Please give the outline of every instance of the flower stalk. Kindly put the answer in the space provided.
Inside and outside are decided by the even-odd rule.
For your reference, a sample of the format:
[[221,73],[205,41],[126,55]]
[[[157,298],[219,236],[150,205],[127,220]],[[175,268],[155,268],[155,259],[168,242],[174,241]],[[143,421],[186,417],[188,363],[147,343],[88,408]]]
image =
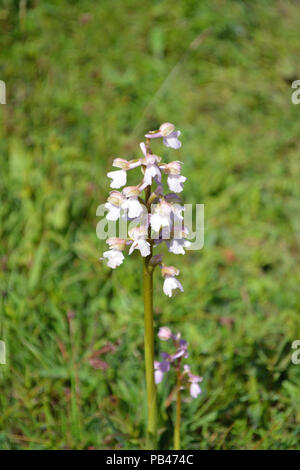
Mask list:
[[[146,142],[141,142],[140,146],[143,156],[137,159],[128,160],[116,157],[111,165],[117,169],[106,174],[111,179],[110,186],[113,190],[109,194],[104,208],[108,211],[105,218],[111,222],[122,221],[131,225],[126,235],[122,234],[122,238],[114,236],[106,239],[109,249],[103,253],[102,260],[106,260],[107,266],[114,269],[121,265],[125,258],[123,253],[129,245],[129,255],[138,250],[143,259],[144,301],[144,346],[147,401],[147,420],[146,449],[151,450],[157,448],[157,423],[158,419],[156,383],[160,382],[164,373],[170,368],[169,363],[186,354],[185,346],[186,342],[174,337],[175,344],[178,350],[175,356],[159,363],[154,360],[153,296],[153,272],[156,266],[160,268],[163,279],[163,291],[167,297],[173,297],[175,291],[183,291],[183,287],[177,277],[180,273],[178,268],[163,264],[163,254],[153,255],[153,251],[165,242],[170,253],[185,255],[185,249],[191,245],[187,239],[188,231],[185,227],[182,213],[184,209],[178,194],[183,191],[183,185],[186,179],[181,173],[182,162],[176,160],[165,164],[160,156],[153,154],[151,147],[152,139],[162,138],[163,143],[167,148],[178,149],[182,146],[179,139],[180,131],[176,131],[174,125],[168,122],[161,124],[158,130],[145,133]],[[142,174],[142,180],[136,186],[127,186],[127,172],[139,167]],[[180,422],[181,406],[180,385],[177,391],[178,404],[177,409],[176,449],[180,447]],[[165,193],[162,180],[162,175],[165,175],[169,192]],[[162,328],[163,334],[168,338],[173,336],[168,328]],[[183,381],[179,360],[178,381]],[[144,200],[142,196],[143,190],[145,194]]]
[[147,450],[156,449],[157,437],[157,398],[156,387],[154,379],[154,339],[153,316],[153,273],[148,261],[145,257],[144,262],[144,342],[145,365],[146,377],[147,405],[147,424],[146,447]]
[[182,387],[181,379],[181,375],[180,368],[177,372],[177,383],[176,404],[176,414],[174,432],[174,450],[181,450],[180,437],[181,414],[181,385]]
[[[147,404],[147,417],[146,450],[156,449],[157,441],[157,397],[156,386],[154,378],[154,336],[153,313],[153,267],[149,264],[152,254],[151,228],[149,225],[148,230],[148,241],[150,244],[150,254],[146,257],[144,257],[143,274],[144,284],[144,348],[145,362],[146,382]],[[145,187],[145,202],[147,203],[151,193],[151,186]]]
[[161,341],[171,342],[173,346],[173,353],[171,354],[164,352],[160,353],[163,359],[161,362],[155,361],[154,365],[155,371],[155,380],[156,384],[162,383],[165,373],[166,375],[172,367],[175,372],[177,380],[175,386],[166,401],[166,406],[169,406],[175,396],[176,396],[176,407],[174,433],[174,450],[181,450],[180,436],[181,416],[182,391],[189,387],[191,397],[196,398],[201,393],[201,389],[198,383],[202,381],[202,377],[192,374],[190,368],[187,364],[182,364],[183,360],[188,358],[188,343],[182,338],[180,333],[174,334],[172,332],[167,326],[159,328],[158,336]]

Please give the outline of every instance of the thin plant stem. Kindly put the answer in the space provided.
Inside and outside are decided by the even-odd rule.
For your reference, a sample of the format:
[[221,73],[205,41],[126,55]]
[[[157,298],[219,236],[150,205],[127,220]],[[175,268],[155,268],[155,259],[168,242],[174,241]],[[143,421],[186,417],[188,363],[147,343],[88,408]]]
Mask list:
[[181,450],[180,437],[181,412],[181,376],[180,369],[177,373],[177,384],[176,405],[176,416],[174,432],[174,450]]
[[[143,274],[144,282],[144,344],[145,364],[146,380],[147,402],[147,422],[146,449],[149,450],[156,449],[157,441],[157,396],[154,375],[154,339],[153,316],[153,268],[149,264],[152,254],[151,228],[149,227],[148,240],[150,244],[150,254],[144,258]],[[145,190],[145,202],[147,203],[151,193],[151,188],[149,185]],[[148,208],[148,212],[150,212],[150,208]]]
[[153,275],[149,268],[147,257],[144,261],[144,315],[145,327],[144,338],[145,360],[146,379],[147,399],[147,436],[146,445],[148,450],[156,449],[157,431],[157,406],[156,387],[154,379],[154,340],[153,317]]
[[79,378],[76,360],[76,356],[74,339],[73,312],[68,312],[68,317],[69,331],[71,347],[71,372],[70,376],[71,386],[71,405],[72,427],[72,432],[76,437],[77,441],[81,441],[81,434],[80,411],[80,397]]

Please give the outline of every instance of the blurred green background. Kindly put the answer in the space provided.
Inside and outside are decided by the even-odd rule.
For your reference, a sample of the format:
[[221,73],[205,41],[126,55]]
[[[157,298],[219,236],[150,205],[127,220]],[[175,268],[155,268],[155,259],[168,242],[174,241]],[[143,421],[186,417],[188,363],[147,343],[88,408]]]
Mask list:
[[[176,159],[184,161],[184,175],[188,177],[183,195],[185,203],[205,203],[205,244],[203,250],[182,257],[169,254],[166,262],[179,266],[185,293],[169,299],[163,295],[160,275],[155,276],[155,326],[168,325],[189,341],[191,370],[203,376],[203,394],[197,399],[183,404],[182,447],[188,449],[300,449],[300,366],[291,364],[291,343],[300,337],[299,293],[300,270],[299,203],[299,106],[291,104],[292,81],[300,78],[299,1],[146,0],[16,1],[0,1],[0,79],[7,83],[7,104],[0,106],[1,203],[0,208],[0,338],[7,343],[7,365],[0,365],[0,449],[139,449],[144,447],[145,399],[143,355],[143,313],[140,257],[135,254],[114,272],[98,261],[107,245],[96,238],[96,207],[105,201],[110,186],[106,176],[114,157],[135,158],[141,155],[138,145],[146,130],[157,128],[161,122],[172,121],[182,132],[183,148],[176,152],[155,143],[155,149],[167,162]],[[172,448],[173,406],[163,407],[172,386],[172,375],[158,387],[160,406],[160,446],[164,449]],[[157,358],[162,345],[157,343]]]

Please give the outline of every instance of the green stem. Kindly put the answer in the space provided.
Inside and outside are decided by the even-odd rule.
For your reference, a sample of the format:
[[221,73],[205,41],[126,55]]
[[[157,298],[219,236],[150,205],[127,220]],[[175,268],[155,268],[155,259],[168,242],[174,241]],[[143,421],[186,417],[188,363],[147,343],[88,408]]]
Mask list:
[[[148,232],[148,241],[150,244],[150,255],[144,258],[143,274],[144,280],[144,343],[145,365],[146,379],[147,401],[147,423],[146,446],[146,450],[155,450],[157,443],[157,396],[154,375],[154,339],[153,316],[153,268],[148,264],[152,256],[152,250],[151,229],[149,225]],[[145,202],[147,203],[151,193],[151,187],[147,187],[145,190]]]
[[144,338],[145,360],[146,378],[147,400],[147,412],[148,416],[147,427],[147,436],[146,445],[148,450],[152,450],[156,449],[157,431],[157,408],[156,387],[154,379],[154,340],[153,317],[153,277],[152,270],[148,269],[148,256],[144,261],[144,311],[145,329]]
[[177,380],[177,388],[176,409],[176,418],[174,432],[174,450],[179,450],[181,449],[180,442],[180,433],[181,413],[181,376],[180,371],[178,371]]

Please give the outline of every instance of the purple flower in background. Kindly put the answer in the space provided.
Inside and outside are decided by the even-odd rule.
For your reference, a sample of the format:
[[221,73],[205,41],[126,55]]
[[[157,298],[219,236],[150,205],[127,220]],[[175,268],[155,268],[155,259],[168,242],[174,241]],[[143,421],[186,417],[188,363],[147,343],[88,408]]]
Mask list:
[[169,354],[163,351],[161,354],[163,360],[160,362],[156,361],[154,362],[155,376],[155,383],[158,384],[162,382],[165,374],[173,367],[177,375],[177,380],[179,380],[182,389],[189,388],[190,396],[195,399],[202,392],[198,383],[202,381],[202,377],[192,374],[188,365],[184,364],[182,369],[182,360],[188,358],[188,344],[186,340],[182,339],[180,333],[173,334],[169,327],[164,326],[159,329],[158,336],[161,341],[171,341],[175,349],[175,353]]
[[160,383],[163,379],[164,374],[169,371],[170,367],[170,363],[166,360],[164,360],[161,362],[155,361],[154,365],[155,371],[155,382],[156,384]]

